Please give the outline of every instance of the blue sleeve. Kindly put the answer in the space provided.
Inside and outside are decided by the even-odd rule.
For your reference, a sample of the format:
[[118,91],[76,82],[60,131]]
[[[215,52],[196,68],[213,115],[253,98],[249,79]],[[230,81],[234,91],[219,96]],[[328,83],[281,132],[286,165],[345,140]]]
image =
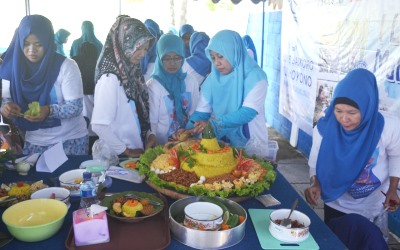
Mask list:
[[195,111],[190,117],[189,121],[186,126],[186,129],[192,129],[194,127],[194,123],[197,121],[201,120],[203,121],[207,121],[209,120],[211,115],[210,113]]
[[230,113],[218,118],[218,117],[213,121],[214,123],[219,129],[232,128],[238,127],[247,123],[248,123],[256,117],[257,113],[257,111],[251,108],[247,107],[242,107],[238,110]]

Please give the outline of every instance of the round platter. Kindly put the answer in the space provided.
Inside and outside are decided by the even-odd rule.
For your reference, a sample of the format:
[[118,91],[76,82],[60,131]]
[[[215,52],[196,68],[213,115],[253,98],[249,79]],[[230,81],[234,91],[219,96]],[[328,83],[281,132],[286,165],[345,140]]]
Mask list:
[[[177,192],[173,190],[160,188],[155,185],[149,181],[147,179],[146,182],[149,186],[157,191],[162,194],[170,198],[177,200],[184,198],[190,197],[191,195],[186,194]],[[226,198],[235,202],[242,202],[251,198],[250,196],[234,196],[230,197],[228,197]]]
[[[106,207],[108,208],[107,213],[108,216],[120,221],[124,222],[133,223],[141,221],[152,217],[156,215],[162,211],[165,205],[162,199],[159,197],[153,194],[143,192],[129,191],[124,191],[126,192],[117,193],[110,196],[105,197],[101,202],[101,205]],[[143,199],[143,198],[147,198],[152,202],[158,203],[161,205],[153,205],[154,209],[154,211],[149,215],[141,215],[134,217],[124,217],[116,215],[112,210],[112,201],[118,198],[122,198],[129,194],[133,194]]]
[[[234,173],[222,174],[228,179],[218,179],[218,176],[209,182],[202,176],[197,181],[184,173],[175,181],[173,176],[180,175],[184,170],[180,167],[177,168],[170,164],[183,164],[182,162],[187,160],[190,156],[197,153],[192,151],[191,144],[194,147],[198,146],[199,140],[189,142],[185,142],[168,147],[165,145],[146,150],[141,156],[137,166],[140,173],[147,177],[146,181],[149,186],[168,197],[175,199],[179,199],[191,196],[208,196],[212,197],[216,196],[229,199],[236,202],[240,202],[256,196],[267,190],[275,180],[276,176],[276,172],[270,162],[259,159],[255,157],[251,158],[245,157],[241,150],[232,149],[234,155],[238,162],[236,168],[243,167],[243,161],[248,165],[246,175],[234,176]],[[190,178],[192,183],[188,184]]]

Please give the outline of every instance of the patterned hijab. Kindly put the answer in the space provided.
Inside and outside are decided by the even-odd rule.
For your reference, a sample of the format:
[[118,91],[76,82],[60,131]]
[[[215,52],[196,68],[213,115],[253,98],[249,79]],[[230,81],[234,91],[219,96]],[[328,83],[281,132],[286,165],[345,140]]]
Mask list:
[[209,36],[205,33],[203,32],[194,32],[191,37],[190,40],[189,47],[190,45],[191,54],[192,55],[187,58],[186,59],[187,63],[198,73],[204,77],[208,75],[210,73],[211,69],[211,62],[210,62],[205,54],[205,48],[207,47],[210,40]]
[[[221,74],[213,64],[211,68],[211,72],[205,80],[201,88],[202,94],[208,102],[212,104],[213,110],[216,118],[236,111],[242,107],[244,99],[253,87],[261,80],[267,80],[266,74],[248,54],[241,37],[237,32],[229,30],[222,30],[215,34],[211,39],[208,46],[205,51],[208,58],[211,61],[210,51],[213,51],[223,56],[229,62],[232,67],[232,72],[225,75]],[[248,140],[242,132],[243,126],[239,127],[231,128],[221,131],[221,136],[227,136],[233,145],[237,147],[244,147]]]
[[[51,21],[45,17],[40,15],[31,15],[24,17],[15,33],[12,41],[5,54],[2,65],[0,68],[0,78],[9,80],[11,96],[14,102],[20,106],[22,113],[28,109],[28,104],[34,101],[38,101],[41,106],[52,104],[50,94],[56,80],[59,74],[61,66],[66,57],[56,53],[54,39],[54,31]],[[32,63],[25,56],[23,51],[25,39],[32,33],[38,38],[42,45],[44,50],[43,58],[40,62]],[[44,121],[40,123],[36,122],[31,122],[22,118],[18,118],[14,120],[18,127],[23,130],[32,131],[41,128],[46,128],[58,126],[61,124],[59,119],[54,119],[48,118]]]
[[[345,193],[358,177],[367,164],[377,146],[379,140],[384,126],[384,120],[382,115],[378,112],[379,98],[377,84],[374,74],[365,69],[356,69],[349,72],[336,86],[331,104],[325,111],[325,116],[318,120],[317,126],[322,139],[316,166],[317,176],[321,186],[322,196],[325,202],[333,201]],[[361,122],[355,129],[348,131],[344,129],[337,120],[334,113],[335,99],[345,97],[355,102],[359,108],[361,115]]]
[[[157,43],[157,56],[153,73],[150,77],[157,79],[160,83],[168,92],[174,100],[175,107],[175,111],[179,122],[182,127],[184,127],[187,116],[184,112],[182,108],[182,93],[184,93],[186,89],[186,86],[184,81],[186,77],[186,73],[182,73],[182,66],[184,62],[184,45],[183,40],[179,37],[175,35],[171,34],[166,34],[161,36],[161,37]],[[163,65],[162,58],[172,51],[182,58],[180,69],[174,73],[170,73],[165,70]]]
[[155,39],[142,22],[136,19],[127,17],[119,17],[112,26],[107,36],[105,44],[96,67],[95,78],[95,84],[103,74],[113,74],[117,76],[121,83],[128,99],[135,101],[136,106],[140,123],[142,140],[145,141],[146,135],[150,129],[149,114],[149,97],[148,92],[140,66],[140,63],[136,64],[133,64],[129,61],[130,57],[126,56],[133,53],[148,40],[150,42],[149,47],[151,47]]

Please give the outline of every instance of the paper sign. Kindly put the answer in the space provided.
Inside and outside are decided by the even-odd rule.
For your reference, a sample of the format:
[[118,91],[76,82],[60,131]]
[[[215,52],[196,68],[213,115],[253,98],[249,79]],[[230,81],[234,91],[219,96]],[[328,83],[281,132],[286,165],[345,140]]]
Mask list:
[[59,167],[65,162],[68,160],[68,159],[64,151],[63,146],[61,142],[59,142],[59,143],[48,149],[40,156],[37,162],[36,167],[36,171],[39,172],[49,172],[51,173]]

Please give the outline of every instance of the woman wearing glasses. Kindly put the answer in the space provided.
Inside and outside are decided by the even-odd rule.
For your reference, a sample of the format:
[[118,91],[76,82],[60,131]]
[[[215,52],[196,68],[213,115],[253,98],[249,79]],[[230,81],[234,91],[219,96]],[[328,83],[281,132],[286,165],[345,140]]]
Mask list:
[[156,133],[158,143],[162,144],[166,143],[171,136],[180,129],[185,127],[188,121],[188,117],[193,113],[197,104],[199,97],[199,91],[198,86],[194,78],[190,75],[182,72],[182,67],[184,60],[184,45],[182,39],[176,35],[168,34],[164,34],[157,43],[157,56],[153,73],[147,84],[149,89],[150,103],[150,118],[152,130]]
[[190,118],[191,122],[188,123],[187,129],[191,129],[194,134],[203,132],[207,122],[210,122],[218,139],[224,141],[237,148],[245,148],[247,153],[251,154],[255,154],[260,157],[266,157],[268,146],[268,131],[265,122],[265,117],[264,108],[268,84],[266,74],[247,53],[245,46],[241,37],[237,32],[229,30],[222,30],[215,35],[210,41],[206,50],[206,54],[209,60],[213,63],[211,72],[204,82],[201,87],[201,97],[195,112]]
[[155,38],[150,33],[144,24],[140,21],[136,19],[127,17],[119,17],[111,27],[101,54],[96,67],[95,78],[94,108],[91,121],[92,129],[100,138],[105,141],[115,154],[122,155],[129,157],[137,157],[146,149],[155,146],[156,141],[154,134],[151,133],[149,117],[149,98],[147,88],[140,67],[140,61],[154,42]]

